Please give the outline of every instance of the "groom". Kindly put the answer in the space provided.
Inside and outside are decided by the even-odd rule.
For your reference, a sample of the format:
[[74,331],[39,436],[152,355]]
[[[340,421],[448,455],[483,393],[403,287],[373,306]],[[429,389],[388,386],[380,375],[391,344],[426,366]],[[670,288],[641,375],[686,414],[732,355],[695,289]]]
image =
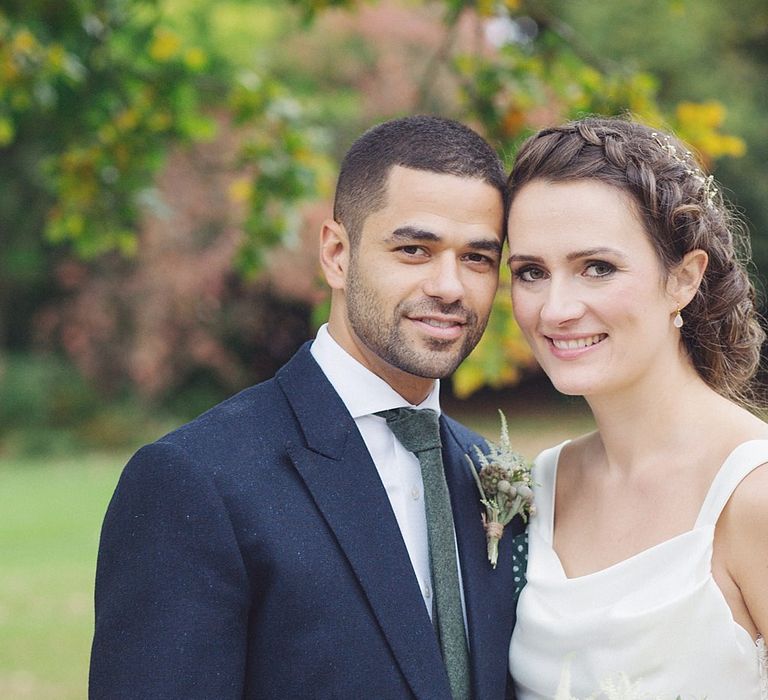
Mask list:
[[342,162],[332,220],[325,221],[320,236],[320,264],[332,292],[329,322],[270,380],[246,390],[136,453],[124,470],[103,524],[96,581],[96,624],[90,671],[91,699],[348,699],[493,700],[508,697],[507,651],[514,622],[510,535],[502,541],[497,569],[488,564],[478,493],[464,456],[481,438],[445,416],[439,416],[439,438],[426,447],[412,443],[424,430],[403,431],[397,421],[440,414],[437,379],[449,375],[481,338],[495,293],[503,238],[503,167],[490,147],[468,127],[440,118],[419,116],[386,122],[368,131],[354,144]]

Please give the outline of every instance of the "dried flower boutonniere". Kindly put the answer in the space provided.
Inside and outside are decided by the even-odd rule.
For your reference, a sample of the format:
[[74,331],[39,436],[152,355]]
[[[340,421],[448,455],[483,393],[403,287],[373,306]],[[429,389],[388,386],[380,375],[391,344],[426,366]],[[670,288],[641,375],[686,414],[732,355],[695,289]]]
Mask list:
[[485,511],[482,517],[486,533],[488,558],[494,569],[497,565],[498,557],[498,544],[503,535],[504,528],[518,513],[525,523],[535,512],[532,490],[531,465],[522,456],[511,449],[506,418],[501,410],[499,410],[501,421],[500,437],[498,443],[487,441],[488,450],[486,455],[476,444],[474,448],[481,467],[479,472],[469,455],[466,455],[478,488]]

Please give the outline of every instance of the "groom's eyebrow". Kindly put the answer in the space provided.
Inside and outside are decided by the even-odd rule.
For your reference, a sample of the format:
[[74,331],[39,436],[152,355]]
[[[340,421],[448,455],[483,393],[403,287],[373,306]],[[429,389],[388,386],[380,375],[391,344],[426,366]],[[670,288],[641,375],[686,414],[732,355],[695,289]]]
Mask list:
[[440,240],[439,236],[433,232],[430,231],[409,226],[404,226],[396,229],[390,234],[389,239],[395,241],[425,241],[436,242]]
[[502,249],[502,243],[495,239],[489,239],[479,239],[474,241],[470,241],[467,246],[468,247],[476,250],[492,252],[500,256]]
[[[406,241],[439,242],[441,237],[433,232],[409,226],[404,226],[394,230],[389,237],[389,241]],[[484,238],[469,241],[465,246],[468,248],[500,254],[502,249],[502,243],[495,239],[491,238]]]

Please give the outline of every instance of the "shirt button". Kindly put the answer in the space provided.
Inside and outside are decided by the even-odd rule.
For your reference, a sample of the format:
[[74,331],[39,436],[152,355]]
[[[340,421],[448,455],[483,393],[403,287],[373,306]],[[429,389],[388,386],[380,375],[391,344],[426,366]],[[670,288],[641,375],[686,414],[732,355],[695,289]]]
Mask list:
[[418,487],[414,486],[411,490],[411,495],[414,500],[419,500],[420,496],[420,490]]
[[432,593],[431,588],[429,584],[425,584],[424,587],[424,596],[428,599],[431,597]]

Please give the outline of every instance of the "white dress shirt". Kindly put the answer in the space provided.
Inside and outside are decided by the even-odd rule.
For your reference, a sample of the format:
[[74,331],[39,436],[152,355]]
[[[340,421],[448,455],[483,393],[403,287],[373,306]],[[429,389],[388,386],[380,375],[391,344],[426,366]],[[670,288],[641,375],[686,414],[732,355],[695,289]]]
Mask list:
[[433,600],[423,488],[420,464],[415,455],[403,447],[389,428],[384,418],[372,414],[379,411],[401,407],[428,408],[440,413],[439,398],[439,379],[425,400],[417,406],[413,406],[383,380],[365,367],[349,354],[331,337],[326,324],[319,329],[311,348],[311,353],[349,411],[373,460],[390,502],[417,578],[427,610],[432,615]]

